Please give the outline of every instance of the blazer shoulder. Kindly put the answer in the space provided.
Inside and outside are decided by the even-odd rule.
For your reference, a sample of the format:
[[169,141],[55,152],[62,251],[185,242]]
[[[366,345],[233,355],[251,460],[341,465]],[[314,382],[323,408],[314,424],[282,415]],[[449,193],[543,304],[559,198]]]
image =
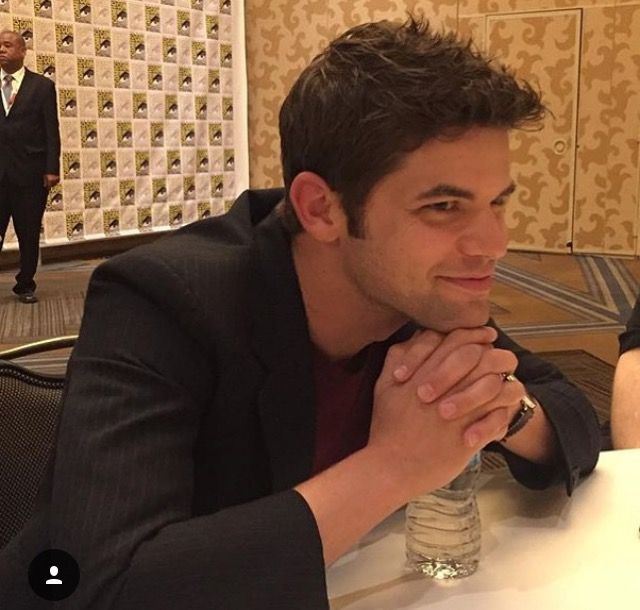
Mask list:
[[151,243],[135,248],[116,256],[99,266],[96,271],[99,276],[110,275],[132,285],[144,284],[155,292],[160,300],[164,300],[169,296],[162,291],[171,290],[170,286],[177,287],[179,292],[192,294],[194,303],[198,300],[211,306],[215,300],[217,309],[225,309],[221,302],[232,304],[237,296],[240,301],[254,283],[258,273],[257,262],[260,255],[256,247],[256,242],[264,227],[259,216],[252,215],[252,200],[240,197],[228,213],[194,222]]
[[181,290],[200,295],[206,294],[210,291],[217,292],[216,287],[224,285],[226,291],[242,291],[251,267],[250,242],[233,232],[225,222],[217,222],[213,218],[197,222],[171,234],[113,257],[98,267],[98,275],[113,274],[128,283],[153,285],[157,290],[161,287],[180,286]]
[[37,73],[25,68],[25,79],[31,80],[38,85],[44,87],[51,88],[55,89],[55,82],[41,74]]

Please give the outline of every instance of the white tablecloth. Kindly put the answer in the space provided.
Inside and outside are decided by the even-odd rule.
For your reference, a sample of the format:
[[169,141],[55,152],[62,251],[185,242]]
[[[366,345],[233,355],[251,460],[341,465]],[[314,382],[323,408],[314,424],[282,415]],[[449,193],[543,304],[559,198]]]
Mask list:
[[596,470],[568,498],[561,486],[543,491],[530,491],[517,484],[507,472],[501,472],[482,480],[478,499],[483,528],[482,555],[478,571],[470,577],[452,582],[435,582],[420,575],[406,573],[404,569],[404,510],[393,514],[329,569],[327,579],[332,610],[399,610],[403,609],[464,610],[639,610],[640,604],[640,449],[602,453]]

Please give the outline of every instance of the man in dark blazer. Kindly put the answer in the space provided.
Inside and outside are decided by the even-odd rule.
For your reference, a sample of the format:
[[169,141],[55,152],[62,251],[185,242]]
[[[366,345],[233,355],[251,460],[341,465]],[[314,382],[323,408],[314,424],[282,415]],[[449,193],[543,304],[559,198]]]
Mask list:
[[78,560],[81,575],[78,589],[55,608],[82,610],[124,609],[327,610],[325,568],[378,523],[413,497],[448,483],[480,448],[501,452],[518,481],[538,489],[561,481],[569,492],[597,463],[600,431],[590,402],[556,369],[516,344],[489,320],[488,294],[496,262],[507,251],[503,203],[513,188],[508,169],[508,129],[539,119],[542,109],[538,95],[449,36],[442,38],[412,19],[407,24],[366,24],[338,38],[303,72],[284,103],[280,117],[285,189],[244,192],[226,215],[195,223],[167,238],[110,260],[98,268],[91,279],[80,336],[72,357],[53,470],[37,514],[0,556],[0,605],[9,610],[42,607],[25,583],[30,560],[46,547],[65,550]]
[[12,218],[18,240],[20,255],[20,268],[13,291],[21,302],[30,304],[37,302],[34,278],[38,263],[40,228],[49,189],[59,182],[60,140],[55,87],[52,81],[25,68],[26,43],[18,32],[2,31],[0,35],[0,84],[2,91],[2,110],[0,114],[0,249],[2,248],[9,219]]

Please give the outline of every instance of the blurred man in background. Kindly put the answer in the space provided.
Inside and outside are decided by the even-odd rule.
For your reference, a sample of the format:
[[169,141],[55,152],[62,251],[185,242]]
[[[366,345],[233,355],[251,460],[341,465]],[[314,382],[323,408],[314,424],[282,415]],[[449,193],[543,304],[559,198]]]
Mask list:
[[20,267],[13,290],[20,302],[30,304],[37,302],[35,276],[38,262],[40,229],[49,189],[59,182],[60,139],[55,86],[52,81],[25,68],[26,44],[20,33],[3,30],[0,34],[0,78],[2,105],[0,116],[0,250],[3,244],[9,220],[12,219],[18,241],[20,254]]

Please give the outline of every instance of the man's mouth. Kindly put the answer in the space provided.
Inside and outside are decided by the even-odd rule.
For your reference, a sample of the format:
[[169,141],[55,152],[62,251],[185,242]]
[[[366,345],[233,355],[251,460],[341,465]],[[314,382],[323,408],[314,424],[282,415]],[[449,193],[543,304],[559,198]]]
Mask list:
[[451,276],[440,276],[440,279],[459,288],[472,292],[479,293],[488,293],[492,287],[494,278],[493,274],[487,274],[485,275]]

